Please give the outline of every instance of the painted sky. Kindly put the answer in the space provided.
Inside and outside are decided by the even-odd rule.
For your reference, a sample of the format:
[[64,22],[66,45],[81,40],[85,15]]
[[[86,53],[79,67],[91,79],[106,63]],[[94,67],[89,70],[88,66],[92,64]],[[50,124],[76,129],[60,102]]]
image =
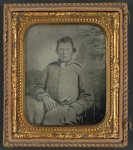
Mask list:
[[[26,34],[25,41],[26,49],[25,47],[26,61],[26,66],[27,70],[43,70],[49,63],[58,59],[58,57],[55,51],[56,47],[57,40],[65,36],[69,36],[73,39],[75,48],[80,49],[84,39],[82,36],[82,34],[88,33],[85,31],[87,31],[92,34],[97,33],[98,35],[98,31],[102,32],[101,31],[99,27],[94,27],[94,32],[92,29],[93,26],[91,25],[77,25],[79,24],[73,25],[68,25],[64,24],[66,25],[35,25],[29,28],[29,29]],[[94,48],[91,48],[92,52]],[[91,39],[91,34],[90,37],[87,37]],[[102,38],[103,40],[103,35]]]

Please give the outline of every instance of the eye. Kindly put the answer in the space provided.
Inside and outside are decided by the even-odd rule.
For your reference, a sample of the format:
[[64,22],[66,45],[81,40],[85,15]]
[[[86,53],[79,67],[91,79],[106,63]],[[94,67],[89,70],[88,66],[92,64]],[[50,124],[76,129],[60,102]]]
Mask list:
[[59,48],[60,51],[63,51],[63,48]]

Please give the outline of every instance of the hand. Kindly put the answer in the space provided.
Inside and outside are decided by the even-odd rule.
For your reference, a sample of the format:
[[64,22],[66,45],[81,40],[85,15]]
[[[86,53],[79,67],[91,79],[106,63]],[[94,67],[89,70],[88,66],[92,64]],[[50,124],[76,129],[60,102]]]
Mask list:
[[64,102],[69,105],[70,104],[73,102],[72,99],[73,98],[63,98],[62,97],[61,102]]
[[43,100],[45,97],[46,96],[45,93],[39,93],[41,94],[37,94],[36,99],[38,101],[43,101]]
[[52,110],[56,107],[57,107],[58,104],[49,96],[46,95],[43,99],[43,101],[48,111]]

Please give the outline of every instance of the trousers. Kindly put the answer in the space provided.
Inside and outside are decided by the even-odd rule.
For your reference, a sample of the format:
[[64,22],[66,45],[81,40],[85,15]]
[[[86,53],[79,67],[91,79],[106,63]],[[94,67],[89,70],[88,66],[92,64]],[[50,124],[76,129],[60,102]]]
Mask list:
[[79,124],[79,123],[81,120],[81,116],[77,116],[76,113],[72,107],[70,107],[67,105],[61,106],[63,105],[57,105],[53,110],[47,111],[47,110],[43,102],[37,100],[29,96],[26,96],[26,105],[25,114],[28,121],[33,124],[42,125],[56,125],[73,124]]

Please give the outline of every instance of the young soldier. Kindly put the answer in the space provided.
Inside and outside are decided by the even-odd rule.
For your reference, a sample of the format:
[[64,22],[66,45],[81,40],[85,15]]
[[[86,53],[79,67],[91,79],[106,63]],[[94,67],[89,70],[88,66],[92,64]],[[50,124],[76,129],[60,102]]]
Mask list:
[[[74,47],[73,42],[71,38],[66,36],[58,40],[57,44],[56,51],[59,57],[58,61],[51,63],[47,66],[43,72],[43,78],[41,83],[39,83],[33,87],[32,91],[33,95],[33,97],[27,98],[28,103],[27,104],[27,115],[31,123],[47,125],[55,125],[74,124],[78,124],[82,123],[82,118],[84,115],[86,110],[90,108],[92,106],[94,98],[90,80],[89,77],[90,76],[83,66],[77,62],[73,60],[73,55],[75,54],[76,50]],[[28,106],[32,103],[33,106],[32,109]]]

